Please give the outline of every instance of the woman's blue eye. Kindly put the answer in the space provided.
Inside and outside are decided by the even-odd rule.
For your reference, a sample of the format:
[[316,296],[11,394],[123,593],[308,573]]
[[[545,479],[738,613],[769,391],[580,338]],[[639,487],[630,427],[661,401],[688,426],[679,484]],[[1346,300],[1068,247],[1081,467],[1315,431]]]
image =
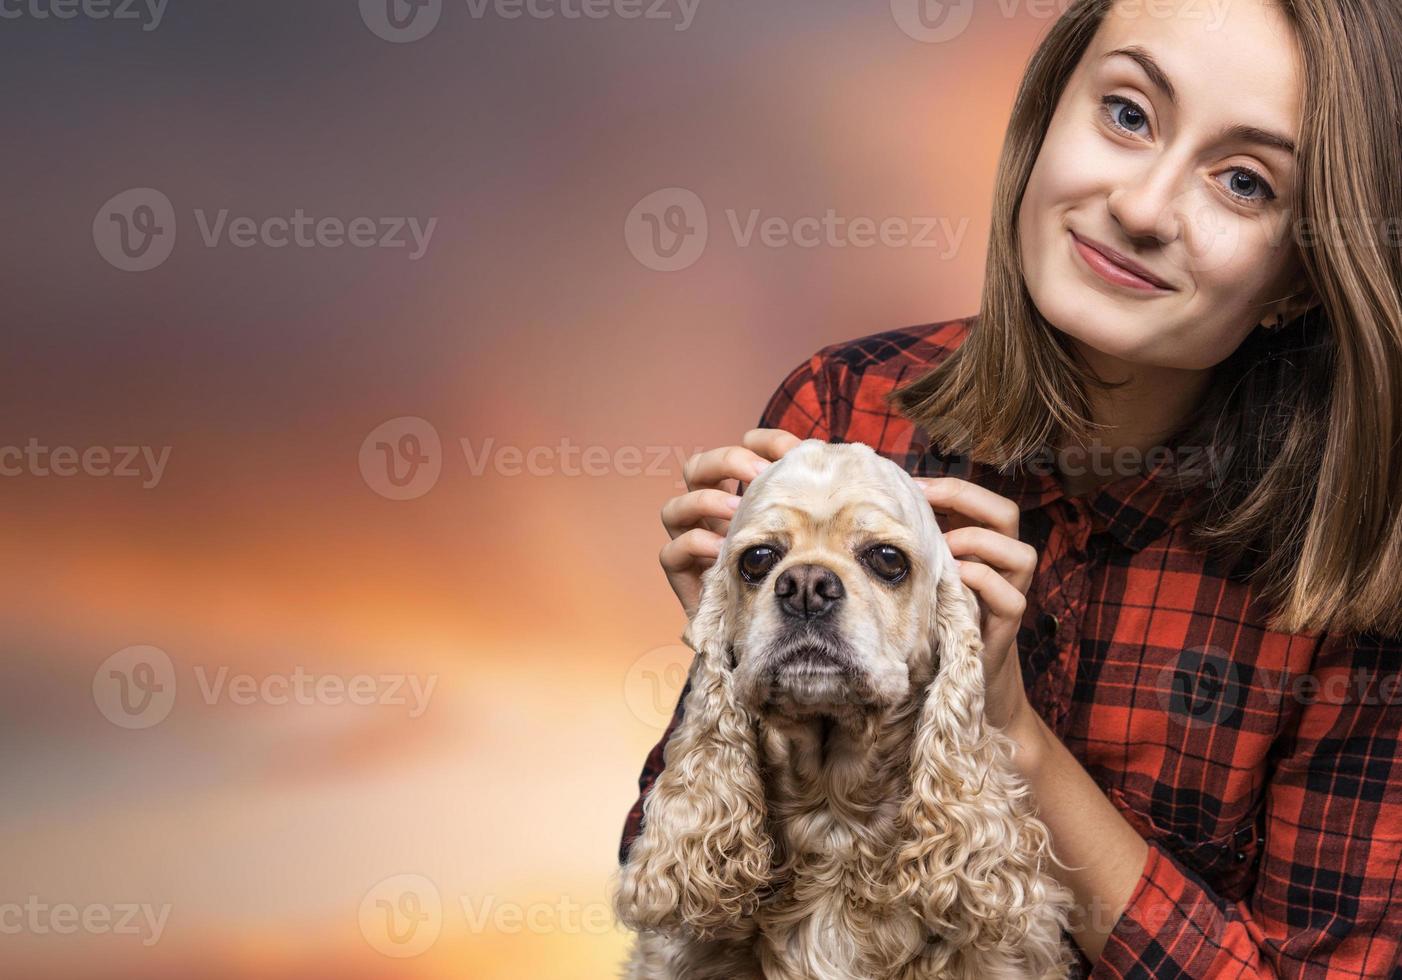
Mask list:
[[1139,136],[1136,131],[1137,125],[1147,124],[1147,116],[1139,105],[1131,100],[1117,96],[1107,96],[1101,99],[1102,114],[1114,127]]
[[[1275,200],[1276,194],[1260,175],[1248,168],[1237,167],[1224,172],[1233,176],[1229,182],[1228,192],[1247,203],[1260,203]],[[1255,197],[1250,192],[1256,189],[1263,191],[1264,197]]]
[[[1233,176],[1226,186],[1228,193],[1243,203],[1258,204],[1276,200],[1276,194],[1261,174],[1249,168],[1236,167],[1224,172]],[[1145,135],[1137,131],[1138,126],[1147,124],[1147,115],[1137,103],[1127,98],[1111,95],[1100,99],[1102,117],[1114,128],[1132,135]],[[1261,191],[1263,196],[1255,196],[1255,190]]]

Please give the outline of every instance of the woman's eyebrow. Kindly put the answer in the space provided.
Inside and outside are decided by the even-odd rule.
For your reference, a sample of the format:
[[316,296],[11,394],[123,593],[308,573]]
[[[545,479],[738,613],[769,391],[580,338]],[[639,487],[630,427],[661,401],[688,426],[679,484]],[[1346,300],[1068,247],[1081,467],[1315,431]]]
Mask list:
[[[1148,50],[1138,45],[1130,45],[1107,52],[1103,60],[1118,55],[1126,56],[1135,61],[1154,85],[1160,89],[1174,106],[1178,105],[1176,92],[1167,74]],[[1219,136],[1220,140],[1236,142],[1248,142],[1277,149],[1293,156],[1297,150],[1294,140],[1280,134],[1251,125],[1237,124],[1223,129]]]
[[1126,46],[1105,53],[1104,60],[1119,55],[1127,56],[1137,62],[1152,83],[1162,90],[1172,104],[1177,105],[1176,91],[1167,75],[1147,49],[1137,45]]

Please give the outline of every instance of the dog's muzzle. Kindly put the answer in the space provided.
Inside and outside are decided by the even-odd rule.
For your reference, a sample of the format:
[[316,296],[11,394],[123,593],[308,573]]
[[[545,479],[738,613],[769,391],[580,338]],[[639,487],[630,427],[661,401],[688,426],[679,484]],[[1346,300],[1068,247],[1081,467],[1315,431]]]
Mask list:
[[785,626],[783,638],[770,652],[766,669],[765,710],[788,715],[833,714],[848,710],[870,700],[871,690],[867,676],[859,667],[841,631],[840,614],[847,592],[839,575],[831,569],[819,564],[798,564],[786,569],[776,577],[773,593]]

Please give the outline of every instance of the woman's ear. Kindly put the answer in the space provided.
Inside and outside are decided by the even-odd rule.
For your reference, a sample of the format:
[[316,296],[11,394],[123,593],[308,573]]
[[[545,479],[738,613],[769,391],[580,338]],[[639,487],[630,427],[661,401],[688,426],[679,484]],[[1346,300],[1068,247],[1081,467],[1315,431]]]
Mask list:
[[664,766],[644,803],[642,830],[621,873],[615,905],[620,920],[634,929],[681,930],[703,939],[740,937],[753,931],[752,916],[770,876],[773,846],[767,830],[765,799],[759,770],[756,721],[736,697],[730,615],[730,583],[723,545],[720,557],[703,575],[702,601],[681,637],[695,652],[682,721],[664,749]]
[[1049,832],[1035,816],[1028,786],[1012,766],[1012,739],[985,721],[982,646],[977,597],[960,579],[952,557],[939,557],[936,567],[942,567],[931,612],[930,639],[938,666],[917,719],[911,762],[911,792],[898,816],[903,839],[894,852],[890,878],[895,900],[910,902],[930,930],[967,955],[1040,959],[1054,968],[1071,894],[1045,872],[1050,850]]

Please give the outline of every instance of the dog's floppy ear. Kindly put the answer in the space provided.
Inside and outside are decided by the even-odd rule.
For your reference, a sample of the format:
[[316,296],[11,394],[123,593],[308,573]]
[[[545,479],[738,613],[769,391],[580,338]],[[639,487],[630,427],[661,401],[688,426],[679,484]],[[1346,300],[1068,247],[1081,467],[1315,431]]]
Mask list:
[[703,575],[702,601],[681,637],[695,651],[682,721],[664,749],[664,766],[643,805],[643,826],[621,874],[615,905],[620,920],[634,929],[682,930],[700,938],[728,938],[749,934],[760,890],[769,881],[773,844],[767,833],[764,791],[759,771],[756,721],[736,698],[729,615],[731,582],[727,568],[728,540],[715,563]]
[[1012,766],[1013,740],[985,721],[981,631],[977,595],[961,580],[952,555],[936,527],[930,559],[938,579],[930,613],[929,634],[938,667],[919,712],[912,752],[911,791],[899,814],[904,841],[893,853],[892,888],[895,899],[910,902],[930,930],[959,948],[1038,959],[1042,968],[1053,968],[1060,949],[1061,916],[1069,894],[1045,873],[1050,847],[1049,832],[1034,814],[1029,788]]

